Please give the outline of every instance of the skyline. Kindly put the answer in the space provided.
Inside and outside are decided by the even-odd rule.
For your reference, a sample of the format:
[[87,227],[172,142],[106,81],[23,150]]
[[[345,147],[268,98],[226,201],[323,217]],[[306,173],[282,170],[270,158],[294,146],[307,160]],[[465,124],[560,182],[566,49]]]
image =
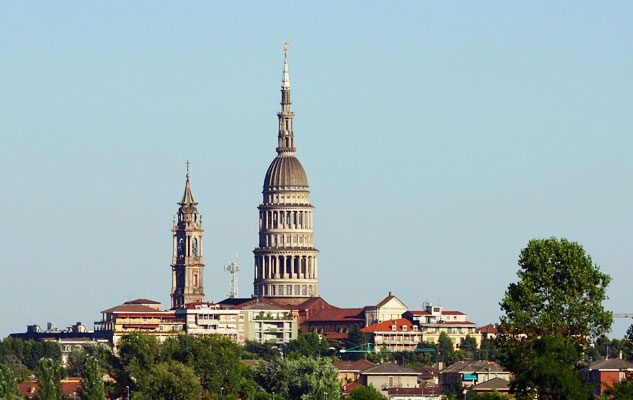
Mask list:
[[[556,236],[579,242],[612,279],[607,307],[616,312],[630,312],[628,239],[633,231],[633,164],[630,160],[632,116],[627,107],[633,99],[632,5],[614,1],[609,9],[588,2],[518,5],[489,2],[483,6],[404,2],[397,8],[377,3],[337,5],[337,14],[303,5],[285,5],[285,23],[280,25],[275,2],[243,9],[228,4],[154,8],[143,2],[137,4],[85,5],[70,7],[3,5],[0,15],[4,52],[0,60],[0,129],[3,139],[0,174],[5,191],[0,201],[5,228],[0,235],[5,246],[3,270],[13,283],[3,289],[0,334],[24,331],[27,324],[53,321],[63,327],[79,320],[91,326],[102,310],[132,298],[145,297],[169,304],[172,217],[184,187],[185,161],[191,160],[191,185],[204,219],[206,300],[220,301],[228,293],[230,276],[223,268],[239,253],[241,296],[252,294],[253,250],[257,245],[257,212],[264,173],[274,155],[283,43],[289,39],[297,153],[308,174],[313,204],[315,243],[320,252],[320,293],[331,305],[360,307],[378,302],[391,290],[412,309],[429,300],[468,313],[480,326],[497,320],[500,301],[508,284],[516,280],[518,254],[530,239]],[[632,320],[615,320],[613,337],[621,337]]]

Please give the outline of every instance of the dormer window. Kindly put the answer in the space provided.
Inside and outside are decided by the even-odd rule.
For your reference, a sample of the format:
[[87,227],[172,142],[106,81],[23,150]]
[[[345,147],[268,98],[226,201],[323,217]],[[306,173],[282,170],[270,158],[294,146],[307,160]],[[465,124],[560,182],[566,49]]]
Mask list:
[[413,328],[414,331],[418,331],[418,326],[416,325],[414,325]]
[[407,331],[407,326],[405,325],[403,325],[402,328],[403,331]]
[[397,329],[397,324],[396,326],[395,324],[391,326],[392,331],[396,331]]

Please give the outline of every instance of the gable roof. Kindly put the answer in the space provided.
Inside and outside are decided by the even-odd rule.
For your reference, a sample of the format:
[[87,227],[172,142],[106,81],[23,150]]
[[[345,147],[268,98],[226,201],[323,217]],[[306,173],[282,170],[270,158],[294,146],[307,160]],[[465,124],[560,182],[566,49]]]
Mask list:
[[386,305],[393,300],[396,300],[402,307],[407,308],[408,308],[403,302],[390,292],[389,292],[387,297],[386,297],[376,305],[376,309],[382,307]]
[[463,312],[454,310],[444,310],[440,313],[443,315],[466,315]]
[[316,322],[329,322],[333,321],[340,322],[348,321],[353,322],[364,322],[364,317],[362,316],[363,308],[331,308],[327,309],[323,309],[316,311],[307,319],[306,319],[305,323]]
[[143,305],[137,304],[122,304],[102,311],[102,313],[161,313],[164,312],[155,308]]
[[364,375],[413,375],[417,376],[419,374],[413,370],[399,365],[394,363],[388,362],[390,363],[385,363],[374,366],[362,371],[361,374]]
[[594,362],[589,365],[588,370],[611,370],[615,371],[628,370],[633,370],[633,363],[629,361],[622,359],[605,359],[599,360]]
[[[360,330],[363,332],[369,333],[374,332],[419,332],[418,330],[414,330],[414,325],[417,329],[417,325],[415,325],[409,320],[405,318],[401,318],[396,320],[389,320],[373,324]],[[396,329],[395,331],[392,329],[393,325],[396,325]],[[406,330],[402,328],[406,325]]]
[[484,326],[479,329],[479,332],[483,334],[497,334],[498,332],[497,326],[493,324],[489,324]]
[[478,361],[459,361],[444,369],[440,371],[441,374],[452,373],[469,373],[471,374],[481,372],[508,372],[501,366],[493,361],[480,360]]
[[340,371],[345,372],[359,372],[375,366],[375,364],[363,359],[359,360],[351,361],[338,361],[333,364],[334,367]]
[[146,304],[152,304],[159,305],[162,303],[155,301],[152,300],[141,298],[139,299],[138,299],[127,301],[123,304],[137,304],[141,305]]
[[497,377],[473,386],[471,390],[478,391],[493,391],[493,390],[502,392],[506,392],[510,390],[510,381]]

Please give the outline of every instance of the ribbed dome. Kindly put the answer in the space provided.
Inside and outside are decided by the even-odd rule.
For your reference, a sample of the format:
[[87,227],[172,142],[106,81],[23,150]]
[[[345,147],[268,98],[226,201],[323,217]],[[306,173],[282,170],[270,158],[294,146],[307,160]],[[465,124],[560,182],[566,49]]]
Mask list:
[[303,167],[298,159],[294,156],[285,154],[280,154],[271,163],[266,173],[264,184],[264,190],[271,190],[276,188],[291,187],[308,187],[308,182],[306,174]]

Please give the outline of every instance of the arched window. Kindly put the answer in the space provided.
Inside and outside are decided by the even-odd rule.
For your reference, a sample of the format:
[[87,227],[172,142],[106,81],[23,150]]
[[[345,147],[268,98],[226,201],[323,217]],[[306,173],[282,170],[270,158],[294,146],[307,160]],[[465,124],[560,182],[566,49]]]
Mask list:
[[184,239],[181,237],[178,241],[178,248],[177,250],[179,259],[184,257]]
[[198,274],[194,274],[194,287],[198,287]]
[[192,256],[194,257],[198,257],[198,242],[197,238],[194,238],[192,244]]

